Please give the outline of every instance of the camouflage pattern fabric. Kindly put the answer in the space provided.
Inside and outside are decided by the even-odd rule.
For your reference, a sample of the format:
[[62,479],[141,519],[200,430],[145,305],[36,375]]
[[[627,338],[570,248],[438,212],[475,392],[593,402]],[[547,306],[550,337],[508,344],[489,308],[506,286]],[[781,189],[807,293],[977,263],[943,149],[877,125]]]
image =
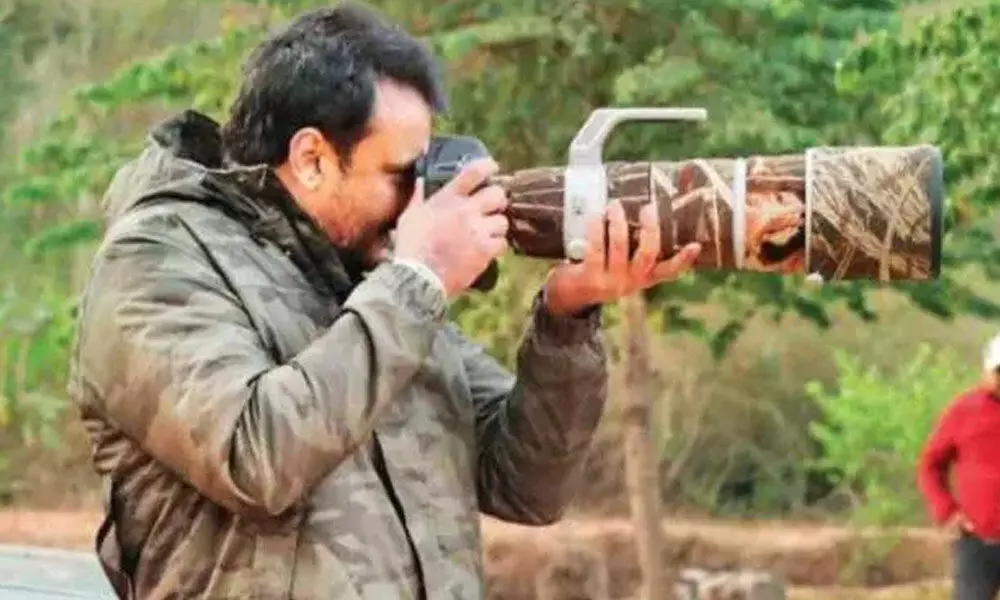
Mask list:
[[106,195],[107,229],[82,300],[70,388],[92,441],[94,465],[107,484],[107,516],[95,540],[106,572],[123,597],[229,599],[468,599],[484,597],[478,512],[527,525],[556,521],[581,483],[583,463],[607,395],[606,358],[597,310],[581,317],[557,319],[536,308],[521,344],[516,375],[506,370],[446,320],[446,303],[439,290],[411,268],[389,262],[364,275],[331,246],[285,194],[268,168],[229,168],[222,163],[216,122],[189,110],[155,127],[143,152],[117,174]]

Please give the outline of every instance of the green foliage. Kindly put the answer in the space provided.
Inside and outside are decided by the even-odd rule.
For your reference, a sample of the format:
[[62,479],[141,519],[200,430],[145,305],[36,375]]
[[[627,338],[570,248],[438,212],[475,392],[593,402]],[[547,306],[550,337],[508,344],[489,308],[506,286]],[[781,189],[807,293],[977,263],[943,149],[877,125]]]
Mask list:
[[970,291],[960,278],[964,267],[977,267],[993,280],[1000,278],[1000,255],[992,222],[1000,183],[1000,129],[998,91],[1000,87],[1000,63],[996,59],[1000,44],[1000,2],[992,0],[970,6],[956,5],[954,10],[938,12],[922,20],[909,35],[903,36],[878,31],[842,60],[837,73],[837,88],[846,105],[852,109],[853,135],[860,142],[890,145],[928,142],[941,146],[944,155],[948,212],[944,258],[945,274],[940,285],[931,286],[899,286],[924,308],[946,315],[969,313],[995,318],[1000,312],[1000,304]]
[[811,427],[812,434],[822,447],[817,467],[835,472],[837,482],[857,499],[855,516],[865,525],[896,526],[920,521],[924,511],[921,499],[915,485],[915,466],[922,446],[945,405],[972,383],[969,368],[952,353],[934,349],[924,343],[896,370],[887,373],[866,364],[860,359],[842,352],[835,353],[838,375],[835,391],[826,390],[817,382],[808,383],[807,392],[819,405],[821,416]]
[[487,294],[474,293],[458,298],[451,308],[451,315],[459,321],[464,331],[480,343],[498,360],[511,369],[516,365],[516,354],[530,308],[539,286],[543,280],[545,270],[537,263],[519,264],[518,257],[506,256],[499,261],[501,276],[495,289]]
[[33,2],[26,0],[8,0],[0,3],[0,89],[4,92],[0,97],[0,141],[4,140],[4,133],[20,107],[20,99],[31,87],[24,68],[26,64],[32,62],[49,41],[49,36],[64,37],[73,30],[73,25],[63,18],[46,19],[44,2]]
[[[74,293],[88,263],[88,249],[104,228],[94,208],[110,176],[136,148],[147,123],[131,128],[144,109],[137,103],[126,104],[111,114],[101,112],[102,106],[84,95],[110,87],[86,83],[73,96],[73,83],[102,77],[125,49],[131,58],[182,38],[206,34],[206,24],[191,15],[215,19],[218,11],[187,0],[152,0],[133,7],[123,0],[10,0],[0,3],[0,87],[6,92],[0,102],[0,128],[13,134],[0,141],[7,159],[0,164],[0,218],[5,228],[0,240],[6,256],[0,315],[0,440],[24,448],[38,442],[52,448],[63,432],[65,381]],[[195,45],[179,58],[188,59],[201,48]],[[175,26],[184,20],[184,30]]]
[[[607,157],[688,157],[740,153],[797,151],[827,139],[827,132],[847,114],[835,101],[830,82],[837,61],[857,31],[894,26],[894,1],[843,1],[821,9],[799,2],[735,2],[727,0],[694,3],[677,0],[636,0],[618,5],[600,2],[502,3],[382,2],[378,8],[421,33],[446,62],[451,84],[452,110],[439,128],[479,135],[506,168],[561,163],[568,143],[592,108],[610,104],[696,104],[708,107],[713,119],[705,126],[626,127],[609,142]],[[2,194],[7,205],[73,201],[82,194],[99,194],[116,166],[134,151],[142,132],[128,129],[123,135],[112,128],[120,115],[144,105],[197,108],[221,119],[233,91],[239,62],[271,21],[283,19],[316,2],[260,2],[256,8],[272,14],[246,25],[235,25],[213,40],[175,46],[122,67],[105,82],[88,84],[77,91],[46,135],[25,151],[20,178]],[[794,279],[730,274],[700,274],[650,295],[668,331],[700,334],[720,358],[740,333],[746,320],[762,310],[778,320],[789,311],[808,318],[823,328],[829,325],[828,305],[839,302],[863,315],[869,315],[858,285],[818,291],[804,288]],[[88,237],[41,232],[26,244],[33,250],[55,250]],[[726,318],[714,325],[689,314],[688,307],[717,301],[728,309]],[[512,306],[517,298],[483,299],[484,306]],[[511,259],[511,275],[535,267]],[[477,324],[479,317],[460,314],[474,305],[464,304],[455,315]],[[74,232],[100,231],[80,222],[72,227]],[[511,286],[494,291],[494,296],[510,294]],[[537,126],[543,112],[546,127]],[[97,214],[80,217],[97,221]]]
[[37,441],[49,448],[56,447],[59,437],[59,418],[66,405],[62,390],[57,387],[63,379],[66,363],[53,363],[53,356],[65,356],[73,325],[69,308],[61,296],[42,297],[31,303],[19,299],[12,289],[8,288],[0,298],[0,429],[12,428],[22,444],[31,445]]
[[[608,140],[606,159],[685,158],[753,153],[767,154],[800,151],[810,145],[834,142],[851,113],[837,99],[832,83],[838,58],[849,49],[858,31],[896,28],[895,2],[863,1],[827,3],[765,2],[636,0],[629,3],[555,2],[523,10],[515,5],[470,19],[470,23],[432,38],[451,65],[454,107],[445,127],[480,136],[506,168],[563,163],[568,143],[592,108],[605,105],[694,105],[707,107],[710,118],[706,124],[627,124]],[[804,316],[822,328],[830,325],[830,308],[838,303],[866,319],[873,316],[864,297],[870,286],[854,283],[817,290],[806,288],[797,279],[734,273],[701,273],[648,294],[666,332],[699,335],[720,359],[753,316],[764,313],[779,322],[786,313]],[[692,314],[691,308],[708,304],[725,307],[725,317],[711,321]],[[428,16],[430,21],[444,20],[444,7]],[[523,21],[532,24],[527,30],[514,27]],[[544,114],[545,127],[538,126],[540,112]]]
[[[932,43],[923,55],[909,48],[854,54],[837,67],[859,36],[868,36],[870,49],[898,36],[897,2],[885,0],[841,0],[824,2],[743,0],[505,1],[460,0],[452,2],[386,0],[372,4],[427,40],[446,62],[453,108],[437,129],[480,136],[506,169],[563,163],[568,143],[593,107],[624,104],[695,105],[709,108],[710,120],[703,124],[627,125],[610,140],[606,159],[677,158],[799,151],[810,145],[887,139],[941,141],[949,160],[949,178],[965,168],[953,198],[975,188],[986,206],[994,183],[986,161],[992,160],[989,128],[948,107],[953,103],[965,110],[988,105],[990,93],[947,98],[947,79],[922,81],[950,60],[950,74],[977,81],[958,67],[981,56],[960,44]],[[136,152],[150,124],[167,113],[191,106],[221,119],[236,87],[240,61],[268,29],[303,10],[328,3],[313,0],[260,1],[248,2],[150,2],[138,7],[104,9],[100,31],[115,31],[115,36],[96,34],[66,10],[77,49],[95,49],[126,33],[137,49],[89,71],[82,84],[59,96],[58,111],[4,164],[14,172],[0,179],[0,208],[22,273],[45,272],[48,280],[19,289],[17,323],[26,319],[40,289],[52,315],[67,315],[88,251],[103,229],[97,200],[116,168]],[[790,277],[703,272],[651,291],[651,328],[697,336],[716,359],[724,358],[754,320],[787,323],[789,315],[827,329],[843,309],[870,322],[876,315],[869,301],[873,286],[861,282],[809,289]],[[461,326],[511,366],[528,305],[548,265],[513,256],[504,259],[502,283],[492,294],[468,296],[452,307]],[[5,357],[29,347],[46,351],[14,385],[7,377],[6,405],[27,407],[35,390],[59,395],[69,340],[61,317],[30,333],[7,333]],[[707,495],[744,463],[754,476],[782,486],[794,457],[777,443],[757,455],[733,444],[717,462],[704,467]],[[996,306],[949,281],[948,285],[900,286],[923,311],[945,317],[964,312],[996,316]],[[969,235],[950,238],[950,255],[996,262],[993,249]],[[785,418],[762,405],[745,437],[756,447]],[[906,114],[918,106],[938,121],[937,130],[919,130],[920,121]],[[710,444],[729,443],[721,432],[710,437]],[[49,32],[46,43],[64,43]],[[728,401],[739,393],[718,391]],[[973,29],[982,40],[994,34]],[[617,315],[609,309],[609,328]],[[786,461],[772,469],[776,456]]]
[[76,90],[60,115],[51,122],[44,134],[22,152],[19,167],[20,178],[6,188],[0,198],[8,206],[74,201],[82,194],[100,195],[119,166],[137,150],[144,132],[131,130],[123,136],[113,134],[117,119],[125,110],[135,110],[147,103],[176,110],[191,108],[219,117],[233,91],[232,80],[219,76],[219,71],[236,72],[243,54],[253,41],[260,39],[262,32],[256,28],[233,30],[218,38],[205,42],[171,47],[154,57],[130,64],[116,72],[108,81],[98,84],[87,84]]
[[[652,104],[695,104],[709,108],[711,125],[679,147],[669,148],[682,156],[796,152],[808,146],[831,142],[830,129],[847,116],[843,105],[835,101],[831,78],[838,58],[850,48],[857,31],[897,30],[896,1],[847,1],[818,3],[792,0],[780,2],[717,1],[697,3],[698,9],[674,13],[662,9],[665,2],[646,2],[646,17],[660,26],[648,29],[648,50],[641,63],[623,71],[616,81],[616,102]],[[667,138],[659,137],[660,153]]]

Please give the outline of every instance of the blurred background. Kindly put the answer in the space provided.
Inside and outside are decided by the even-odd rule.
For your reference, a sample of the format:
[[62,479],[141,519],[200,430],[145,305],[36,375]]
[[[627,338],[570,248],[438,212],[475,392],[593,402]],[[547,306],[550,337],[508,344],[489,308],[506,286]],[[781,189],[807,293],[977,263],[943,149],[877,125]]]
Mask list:
[[[651,432],[666,527],[680,537],[721,531],[711,527],[752,527],[761,537],[725,554],[726,535],[717,535],[716,554],[686,550],[679,563],[737,565],[756,561],[746,547],[788,544],[801,556],[828,532],[855,526],[925,528],[928,524],[914,484],[914,460],[940,408],[977,379],[981,345],[1000,330],[999,262],[994,211],[1000,174],[1000,2],[967,0],[501,0],[392,0],[368,3],[431,43],[447,67],[453,108],[439,130],[475,135],[484,141],[505,170],[563,164],[569,141],[594,107],[616,105],[702,106],[710,116],[704,123],[622,125],[607,147],[606,159],[664,159],[800,152],[813,145],[936,144],[944,152],[948,218],[944,278],[934,284],[878,286],[862,282],[814,290],[791,278],[733,273],[700,273],[649,293],[647,312],[656,385]],[[320,1],[90,0],[0,0],[0,398],[0,503],[21,520],[1,529],[57,544],[23,519],[39,513],[48,527],[77,527],[64,544],[88,547],[98,495],[85,439],[64,392],[74,304],[102,229],[101,195],[114,170],[138,150],[151,123],[181,109],[194,108],[224,119],[242,58],[267,30]],[[588,523],[628,518],[621,422],[623,339],[620,310],[613,306],[606,324],[615,359],[615,390],[589,469],[592,473],[570,516]],[[497,290],[456,303],[454,316],[468,332],[511,366],[530,300],[547,264],[508,256]],[[911,557],[883,543],[842,555],[839,541],[810,563],[825,574],[785,570],[802,585],[879,585],[946,573],[942,545],[909,543]]]

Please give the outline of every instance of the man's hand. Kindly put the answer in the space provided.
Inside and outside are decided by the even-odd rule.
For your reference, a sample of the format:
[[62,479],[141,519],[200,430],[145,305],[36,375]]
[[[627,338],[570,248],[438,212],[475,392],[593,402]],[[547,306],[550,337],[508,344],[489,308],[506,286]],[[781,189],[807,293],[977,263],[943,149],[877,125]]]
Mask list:
[[603,219],[595,219],[588,227],[588,248],[584,259],[579,263],[564,263],[553,269],[545,285],[545,298],[547,310],[557,316],[576,314],[590,306],[611,302],[663,282],[674,279],[691,269],[701,250],[700,245],[692,242],[671,258],[657,262],[660,249],[660,231],[655,212],[655,206],[648,204],[640,211],[640,230],[638,247],[630,262],[628,255],[628,231],[623,208],[619,202],[612,202],[608,208],[608,244],[606,248]]
[[492,159],[482,159],[468,164],[457,175],[430,198],[424,199],[422,182],[418,183],[414,196],[398,221],[395,239],[395,256],[400,259],[419,261],[436,273],[443,283],[447,296],[451,298],[467,290],[493,259],[505,253],[508,248],[507,235],[509,223],[504,213],[509,201],[500,186],[488,186],[474,194],[470,193],[499,168]]
[[956,535],[960,534],[964,531],[969,532],[973,532],[973,528],[971,524],[961,511],[957,511],[944,523],[943,528],[947,531]]

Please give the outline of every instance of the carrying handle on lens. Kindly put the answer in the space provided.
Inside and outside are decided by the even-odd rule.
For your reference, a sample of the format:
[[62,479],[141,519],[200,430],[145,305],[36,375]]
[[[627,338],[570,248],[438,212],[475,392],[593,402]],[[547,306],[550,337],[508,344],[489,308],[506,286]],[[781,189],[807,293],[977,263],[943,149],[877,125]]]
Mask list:
[[608,202],[608,191],[606,174],[603,164],[603,147],[611,132],[621,123],[640,120],[655,121],[703,121],[707,119],[707,111],[701,108],[643,107],[615,108],[606,107],[593,110],[570,144],[568,159],[564,176],[563,240],[566,258],[575,261],[583,260],[586,250],[586,224],[594,215],[603,213]]

